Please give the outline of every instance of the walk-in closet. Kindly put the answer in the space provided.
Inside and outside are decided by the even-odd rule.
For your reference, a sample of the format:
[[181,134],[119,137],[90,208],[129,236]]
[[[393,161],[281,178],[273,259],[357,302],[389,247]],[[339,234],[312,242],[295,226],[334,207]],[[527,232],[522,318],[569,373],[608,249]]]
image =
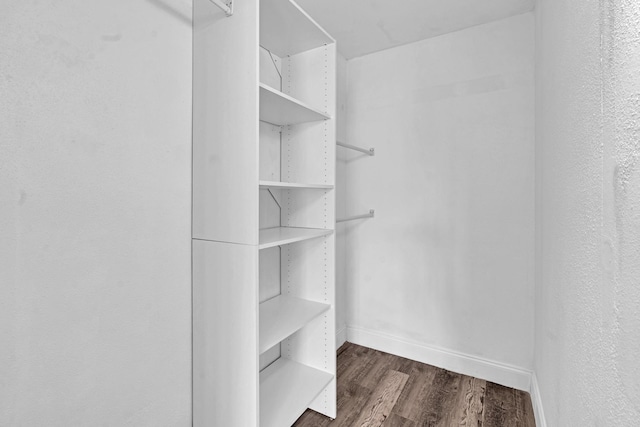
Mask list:
[[139,427],[531,427],[634,426],[640,418],[640,215],[640,3],[636,0],[443,0],[110,0],[7,0],[0,2],[0,427],[134,426]]

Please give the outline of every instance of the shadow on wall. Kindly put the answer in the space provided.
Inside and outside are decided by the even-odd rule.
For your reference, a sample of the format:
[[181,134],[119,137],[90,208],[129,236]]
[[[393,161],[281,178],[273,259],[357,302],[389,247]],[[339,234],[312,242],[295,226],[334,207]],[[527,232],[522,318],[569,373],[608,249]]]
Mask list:
[[186,24],[190,26],[192,25],[192,6],[190,1],[180,0],[146,0],[151,4],[166,12],[175,17]]

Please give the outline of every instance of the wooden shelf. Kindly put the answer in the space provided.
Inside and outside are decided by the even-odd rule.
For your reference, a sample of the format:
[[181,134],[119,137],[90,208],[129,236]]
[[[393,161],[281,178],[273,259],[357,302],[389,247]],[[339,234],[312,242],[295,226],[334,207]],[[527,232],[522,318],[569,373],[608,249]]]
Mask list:
[[281,295],[260,304],[259,313],[259,350],[261,354],[283,340],[299,330],[314,319],[330,309],[330,305],[293,297]]
[[260,0],[260,44],[280,57],[297,54],[336,41],[327,33],[305,12],[294,1],[270,0]]
[[259,233],[259,249],[264,249],[293,243],[320,237],[328,235],[333,233],[333,230],[327,229],[304,228],[288,227],[273,227],[275,228],[262,229]]
[[260,427],[276,427],[291,426],[319,394],[333,379],[333,375],[284,358],[280,358],[260,373]]
[[335,187],[333,185],[319,184],[311,184],[293,183],[273,181],[260,181],[259,183],[260,189],[332,189]]
[[330,116],[311,107],[294,98],[264,84],[259,83],[260,93],[260,120],[279,126],[296,124],[330,119]]

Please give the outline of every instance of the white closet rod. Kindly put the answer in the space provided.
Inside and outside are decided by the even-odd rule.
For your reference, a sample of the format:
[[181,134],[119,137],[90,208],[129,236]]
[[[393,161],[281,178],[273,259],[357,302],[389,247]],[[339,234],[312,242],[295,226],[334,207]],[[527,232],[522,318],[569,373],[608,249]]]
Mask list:
[[210,0],[211,2],[225,12],[226,15],[229,16],[233,15],[233,1],[230,1],[228,5],[221,0]]
[[373,218],[374,216],[375,210],[371,209],[368,214],[357,215],[336,220],[337,223],[366,218]]
[[337,140],[337,145],[354,150],[364,153],[368,155],[373,156],[375,155],[375,150],[374,148],[366,149],[362,148],[349,144],[338,141]]

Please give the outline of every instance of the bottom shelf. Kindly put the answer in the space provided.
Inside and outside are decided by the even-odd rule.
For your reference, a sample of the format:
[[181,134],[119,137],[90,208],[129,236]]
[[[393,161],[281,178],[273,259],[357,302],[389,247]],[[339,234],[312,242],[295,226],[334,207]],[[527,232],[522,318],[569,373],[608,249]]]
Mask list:
[[260,427],[290,427],[296,420],[308,407],[311,403],[332,380],[333,375],[284,358],[280,358],[260,373]]

